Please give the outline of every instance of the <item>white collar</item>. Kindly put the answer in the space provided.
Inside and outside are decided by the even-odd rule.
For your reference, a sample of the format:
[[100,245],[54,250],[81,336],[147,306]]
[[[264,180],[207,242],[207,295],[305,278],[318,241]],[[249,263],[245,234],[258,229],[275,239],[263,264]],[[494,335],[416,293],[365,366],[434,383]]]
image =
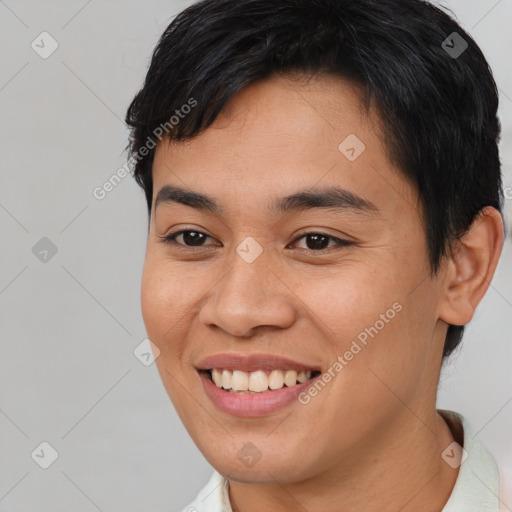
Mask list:
[[463,449],[469,454],[460,467],[458,476],[451,494],[442,512],[498,512],[500,508],[499,501],[499,474],[496,462],[493,457],[477,437],[468,421],[461,415],[455,412],[446,410],[437,410],[441,415],[462,424],[464,435]]
[[[460,467],[456,483],[448,500],[441,512],[499,512],[499,474],[497,464],[492,456],[476,436],[467,420],[461,415],[455,412],[446,410],[437,410],[441,415],[449,421],[461,424],[463,431],[463,447],[468,455]],[[229,481],[215,470],[207,483],[192,502],[180,512],[233,512],[230,504],[228,491]]]

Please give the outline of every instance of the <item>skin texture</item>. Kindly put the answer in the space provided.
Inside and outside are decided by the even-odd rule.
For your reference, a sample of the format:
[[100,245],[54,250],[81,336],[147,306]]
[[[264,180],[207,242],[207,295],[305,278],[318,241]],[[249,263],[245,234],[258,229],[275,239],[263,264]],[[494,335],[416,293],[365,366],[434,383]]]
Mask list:
[[[377,112],[363,113],[359,87],[326,74],[308,80],[292,76],[276,76],[246,88],[228,103],[215,123],[198,137],[185,143],[159,143],[153,165],[154,199],[161,187],[168,184],[211,195],[226,210],[221,217],[183,205],[164,203],[152,211],[142,283],[142,312],[148,335],[161,351],[156,363],[164,385],[189,434],[210,463],[230,481],[230,498],[234,511],[276,510],[371,511],[442,511],[459,473],[443,461],[440,454],[454,439],[446,423],[436,411],[436,394],[447,322],[462,324],[469,322],[494,273],[503,242],[503,225],[499,212],[487,207],[450,258],[445,258],[437,276],[431,278],[420,203],[414,187],[401,175],[387,155]],[[306,406],[295,401],[275,413],[261,417],[239,418],[221,411],[207,398],[195,366],[204,357],[220,353],[273,353],[327,370],[366,327],[372,326],[396,302],[403,308]],[[312,209],[283,216],[268,214],[263,206],[273,199],[302,189],[338,185],[375,203],[380,213]],[[187,246],[181,235],[174,244],[164,244],[159,239],[182,228],[207,234],[202,246]],[[337,147],[350,134],[355,134],[367,148],[354,162],[347,159]],[[250,265],[235,250],[246,237],[253,237],[264,250]],[[339,247],[331,239],[323,252],[302,237],[303,233],[321,233],[354,243]],[[236,455],[248,441],[262,453],[259,462],[248,468]]]

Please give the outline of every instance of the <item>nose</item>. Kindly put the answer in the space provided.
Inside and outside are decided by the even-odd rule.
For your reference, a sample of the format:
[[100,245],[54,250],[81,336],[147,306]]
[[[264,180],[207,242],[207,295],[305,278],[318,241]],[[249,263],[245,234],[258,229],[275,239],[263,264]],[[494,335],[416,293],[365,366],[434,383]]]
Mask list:
[[199,315],[200,322],[207,327],[218,327],[233,337],[253,337],[256,331],[264,327],[281,329],[288,328],[295,322],[297,315],[297,306],[294,302],[294,295],[282,277],[278,275],[266,264],[264,257],[259,257],[250,264],[236,254],[231,266],[203,302]]

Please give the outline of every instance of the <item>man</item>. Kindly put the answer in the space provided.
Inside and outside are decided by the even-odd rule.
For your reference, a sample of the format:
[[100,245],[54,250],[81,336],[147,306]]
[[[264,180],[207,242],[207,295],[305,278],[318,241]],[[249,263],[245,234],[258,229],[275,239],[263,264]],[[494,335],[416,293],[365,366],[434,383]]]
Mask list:
[[441,9],[421,0],[207,0],[192,5],[174,19],[156,46],[144,85],[127,112],[135,177],[146,193],[150,228],[142,283],[142,312],[148,335],[160,352],[157,364],[165,388],[192,439],[216,472],[187,510],[251,512],[256,511],[499,511],[498,467],[460,413],[436,410],[436,394],[442,362],[456,347],[493,277],[504,241],[496,86],[486,61],[473,39]]

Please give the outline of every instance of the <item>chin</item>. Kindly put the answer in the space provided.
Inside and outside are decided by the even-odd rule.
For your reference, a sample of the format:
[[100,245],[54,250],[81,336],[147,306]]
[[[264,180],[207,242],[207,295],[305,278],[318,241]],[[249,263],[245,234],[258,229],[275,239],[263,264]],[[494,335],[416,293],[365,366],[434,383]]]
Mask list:
[[309,471],[307,466],[302,462],[298,461],[296,455],[290,453],[274,452],[274,457],[270,453],[266,456],[262,454],[260,458],[255,458],[251,460],[248,456],[240,455],[239,451],[229,452],[225,451],[221,454],[210,454],[203,452],[203,454],[210,464],[222,475],[230,480],[242,483],[255,484],[276,484],[277,482],[285,484],[299,482],[314,475],[315,471]]

